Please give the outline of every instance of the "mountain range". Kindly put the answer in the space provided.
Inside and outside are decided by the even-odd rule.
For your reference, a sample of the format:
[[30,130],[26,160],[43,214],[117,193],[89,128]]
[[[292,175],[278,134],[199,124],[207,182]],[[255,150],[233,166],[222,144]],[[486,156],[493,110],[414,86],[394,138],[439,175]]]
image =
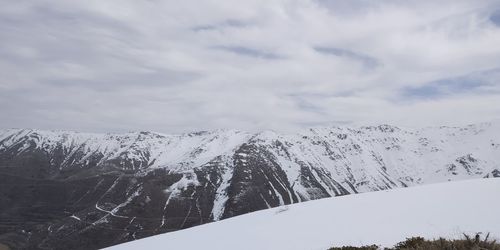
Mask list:
[[255,133],[232,130],[205,131],[173,135],[150,132],[136,132],[120,134],[104,134],[24,129],[12,129],[0,130],[0,243],[15,249],[97,249],[157,234],[174,231],[263,209],[323,198],[449,181],[477,178],[500,177],[500,123],[492,122],[459,127],[402,128],[388,125],[357,127],[331,127],[313,128],[287,134],[270,131]]

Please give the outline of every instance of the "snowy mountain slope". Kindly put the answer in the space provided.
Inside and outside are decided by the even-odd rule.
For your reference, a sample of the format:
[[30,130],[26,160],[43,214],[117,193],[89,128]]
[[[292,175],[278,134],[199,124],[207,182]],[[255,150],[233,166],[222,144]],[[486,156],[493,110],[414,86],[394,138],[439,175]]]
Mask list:
[[[0,191],[0,242],[21,238],[30,239],[27,243],[30,248],[94,249],[161,233],[173,231],[271,207],[328,197],[454,180],[500,176],[500,123],[495,122],[459,127],[439,127],[419,129],[405,129],[387,125],[355,128],[337,127],[307,129],[294,134],[282,134],[270,131],[255,133],[227,130],[171,135],[148,132],[117,134],[97,134],[60,131],[22,130],[16,129],[0,130],[0,177],[4,186]],[[35,233],[30,234],[23,231],[26,227],[26,220]]]
[[243,143],[250,135],[237,131],[224,131],[202,132],[180,135],[165,135],[149,132],[141,132],[122,134],[97,134],[62,131],[20,130],[8,130],[0,131],[0,152],[4,153],[12,149],[14,154],[21,154],[27,150],[40,150],[49,155],[54,155],[62,152],[64,156],[61,162],[51,161],[51,164],[60,168],[79,166],[83,167],[92,165],[89,158],[96,158],[100,161],[94,164],[102,166],[114,161],[124,170],[134,170],[158,167],[181,168],[199,166]]
[[500,216],[499,212],[500,202],[500,179],[482,179],[435,184],[416,187],[331,198],[297,204],[255,212],[218,222],[170,233],[155,236],[111,247],[110,250],[145,249],[217,249],[221,250],[244,249],[296,250],[313,249],[327,249],[332,246],[355,245],[374,245],[391,246],[407,237],[422,236],[428,238],[447,237],[452,238],[461,237],[463,233],[489,232],[495,237],[500,238]]
[[[181,171],[199,168],[220,156],[230,156],[245,164],[246,153],[234,154],[236,150],[246,146],[257,151],[262,150],[269,154],[266,158],[276,162],[286,173],[288,183],[300,186],[301,169],[311,167],[318,168],[340,180],[337,187],[331,183],[321,181],[325,178],[319,174],[313,173],[315,178],[320,180],[321,187],[330,195],[346,192],[369,191],[393,186],[410,184],[414,182],[425,183],[446,180],[448,175],[487,174],[498,168],[496,153],[500,151],[500,125],[496,123],[484,123],[461,128],[445,127],[414,130],[406,130],[386,125],[376,127],[346,128],[337,127],[312,129],[296,134],[278,134],[270,131],[254,134],[238,131],[224,130],[176,135],[165,135],[148,132],[121,134],[96,134],[60,131],[18,130],[0,130],[0,154],[5,155],[10,153],[12,159],[26,151],[40,150],[51,157],[50,164],[58,168],[114,165],[124,170],[141,170],[161,167],[176,171]],[[310,199],[309,195],[302,190],[295,190],[299,198]],[[442,170],[443,166],[448,166],[448,171]],[[55,155],[62,155],[61,159],[56,159]],[[409,175],[417,180],[408,180]]]

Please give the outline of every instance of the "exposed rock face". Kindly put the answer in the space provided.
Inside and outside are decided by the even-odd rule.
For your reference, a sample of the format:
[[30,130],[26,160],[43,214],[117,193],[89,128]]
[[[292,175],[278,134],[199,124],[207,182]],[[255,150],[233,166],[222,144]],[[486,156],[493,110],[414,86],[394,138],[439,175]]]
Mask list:
[[296,134],[281,134],[270,132],[254,134],[236,131],[217,131],[175,135],[165,135],[147,132],[123,134],[93,134],[29,130],[0,130],[0,242],[14,249],[95,249],[156,234],[177,230],[266,208],[320,198],[460,179],[491,177],[500,177],[500,125],[487,123],[459,128],[444,127],[409,130],[386,125],[374,127],[350,128],[322,128],[306,130]]

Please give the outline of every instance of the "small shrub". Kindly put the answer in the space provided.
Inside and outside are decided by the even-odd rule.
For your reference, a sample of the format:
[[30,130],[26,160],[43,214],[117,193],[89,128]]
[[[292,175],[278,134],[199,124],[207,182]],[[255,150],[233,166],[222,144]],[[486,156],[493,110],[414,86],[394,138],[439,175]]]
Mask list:
[[394,250],[414,249],[418,249],[423,246],[426,242],[424,238],[422,237],[411,237],[413,238],[408,238],[404,241],[397,244],[394,248]]

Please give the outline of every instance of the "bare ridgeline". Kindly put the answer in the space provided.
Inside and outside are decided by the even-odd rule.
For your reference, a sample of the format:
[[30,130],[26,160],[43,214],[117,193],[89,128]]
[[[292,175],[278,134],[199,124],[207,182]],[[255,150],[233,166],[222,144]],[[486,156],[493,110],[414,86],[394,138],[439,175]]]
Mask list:
[[121,134],[93,134],[58,131],[21,130],[15,129],[0,131],[0,243],[15,249],[96,249],[157,234],[173,231],[271,207],[328,197],[462,179],[500,177],[499,161],[500,157],[500,124],[484,123],[462,127],[441,127],[418,129],[405,129],[387,125],[355,128],[335,127],[310,129],[294,134],[281,134],[269,131],[255,134],[230,130],[191,133],[179,135],[166,135],[148,132]]

